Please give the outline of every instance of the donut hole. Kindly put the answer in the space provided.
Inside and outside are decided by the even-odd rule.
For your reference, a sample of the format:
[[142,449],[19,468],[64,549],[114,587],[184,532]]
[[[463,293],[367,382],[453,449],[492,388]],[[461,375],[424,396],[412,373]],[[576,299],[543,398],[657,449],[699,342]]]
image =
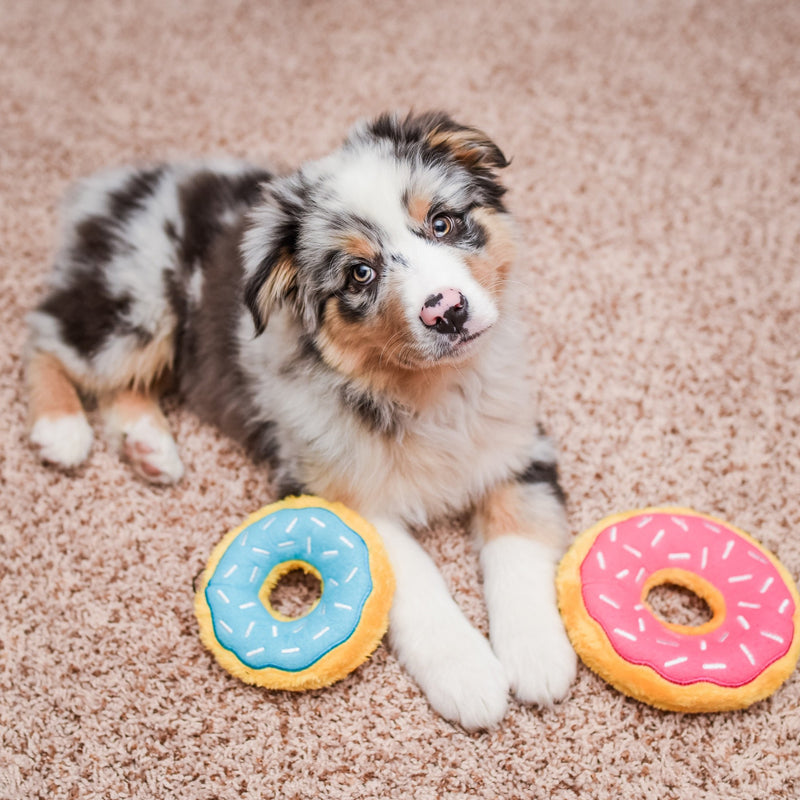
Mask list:
[[309,613],[320,600],[322,593],[322,584],[318,576],[298,566],[290,570],[280,577],[268,597],[270,607],[287,619],[297,619]]
[[706,601],[690,589],[681,585],[667,582],[653,587],[646,596],[646,601],[655,615],[668,624],[692,627],[697,627],[707,624],[713,617],[712,610]]

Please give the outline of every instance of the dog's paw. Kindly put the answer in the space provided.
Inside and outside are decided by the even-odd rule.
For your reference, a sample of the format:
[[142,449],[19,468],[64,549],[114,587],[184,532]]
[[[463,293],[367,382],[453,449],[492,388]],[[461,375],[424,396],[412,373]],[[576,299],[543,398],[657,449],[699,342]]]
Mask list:
[[421,659],[414,658],[415,664],[406,663],[421,687],[432,707],[445,718],[469,730],[489,729],[499,723],[507,712],[509,687],[505,670],[493,652],[487,640],[467,623],[439,637],[435,643],[429,642]]
[[30,439],[44,461],[65,468],[75,467],[85,460],[91,448],[93,437],[92,430],[84,414],[71,414],[54,417],[41,417],[34,424],[30,433]]
[[558,555],[556,551],[519,536],[505,536],[492,541],[483,548],[481,558],[484,571],[484,587],[489,613],[491,642],[495,653],[504,666],[514,695],[523,702],[548,705],[565,697],[576,674],[577,658],[564,629],[557,605],[555,585],[555,565]]
[[558,616],[551,611],[540,611],[527,617],[521,612],[514,624],[507,624],[493,632],[492,643],[494,650],[505,669],[513,692],[520,702],[549,706],[565,697],[576,675],[577,657]]
[[170,433],[154,422],[149,416],[145,415],[137,419],[124,433],[122,440],[122,453],[140,476],[153,483],[168,484],[176,482],[182,477],[184,469],[173,438]]

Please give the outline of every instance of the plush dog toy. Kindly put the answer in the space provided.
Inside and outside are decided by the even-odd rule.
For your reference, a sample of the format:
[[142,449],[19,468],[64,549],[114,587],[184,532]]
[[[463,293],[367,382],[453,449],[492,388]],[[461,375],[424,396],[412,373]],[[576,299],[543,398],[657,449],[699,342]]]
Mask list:
[[[743,708],[772,694],[794,671],[800,652],[800,597],[793,580],[783,565],[747,534],[715,518],[682,508],[650,508],[607,517],[579,536],[560,564],[557,579],[559,605],[571,642],[586,665],[625,694],[662,709],[685,712],[708,712]],[[711,620],[699,626],[679,625],[664,621],[654,613],[646,598],[652,589],[665,583],[685,587],[704,600],[712,612]]]
[[[272,504],[249,516],[241,525],[228,533],[212,552],[195,597],[195,609],[202,641],[224,668],[243,681],[273,689],[302,690],[324,687],[348,675],[374,651],[386,631],[395,583],[387,555],[375,529],[353,511],[338,503],[329,503],[317,497],[302,496]],[[298,569],[315,576],[321,584],[321,596],[304,615],[292,619],[274,609],[269,598],[280,580],[290,572]]]

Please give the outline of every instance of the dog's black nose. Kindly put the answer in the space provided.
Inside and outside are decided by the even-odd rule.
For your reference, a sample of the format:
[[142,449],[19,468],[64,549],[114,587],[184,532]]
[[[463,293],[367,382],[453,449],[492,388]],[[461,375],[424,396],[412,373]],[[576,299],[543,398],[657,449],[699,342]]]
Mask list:
[[429,296],[425,302],[420,314],[420,319],[426,327],[431,328],[442,334],[460,334],[468,317],[468,300],[458,289],[444,289]]

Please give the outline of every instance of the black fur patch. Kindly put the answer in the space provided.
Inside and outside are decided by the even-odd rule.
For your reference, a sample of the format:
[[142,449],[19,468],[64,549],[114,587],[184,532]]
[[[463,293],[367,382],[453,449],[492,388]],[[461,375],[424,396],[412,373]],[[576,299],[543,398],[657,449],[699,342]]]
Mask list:
[[209,246],[224,228],[223,217],[225,213],[243,207],[249,207],[258,199],[262,184],[273,178],[268,171],[254,170],[240,175],[228,175],[205,171],[196,174],[179,188],[179,205],[184,224],[183,235],[181,239],[182,261],[191,268],[206,256]]
[[164,223],[164,231],[167,236],[173,243],[177,244],[180,242],[180,238],[176,229],[175,223],[171,220],[166,220]]
[[166,168],[162,165],[134,173],[128,180],[123,187],[111,193],[109,197],[110,201],[108,214],[113,220],[117,220],[121,223],[129,219],[134,213],[144,207],[147,199],[153,195]]
[[554,495],[562,504],[566,504],[566,496],[560,484],[557,464],[538,461],[532,461],[526,469],[517,475],[518,482],[534,484],[541,483],[549,485]]
[[127,294],[116,297],[110,293],[100,272],[83,270],[74,284],[52,291],[38,308],[58,320],[62,336],[67,344],[86,357],[94,355],[112,333],[119,329],[121,322],[129,312],[132,300]]
[[105,213],[88,217],[76,226],[76,241],[69,255],[70,260],[83,265],[96,267],[107,263],[116,253],[123,252],[127,246],[123,234],[124,226],[135,213],[143,208],[147,200],[155,191],[164,172],[164,167],[157,167],[134,173],[123,186],[108,195],[108,209]]
[[89,267],[97,267],[110,261],[114,254],[121,251],[125,245],[119,229],[119,222],[109,217],[99,215],[90,217],[80,222],[76,227],[76,240],[69,253],[68,257],[71,262]]
[[275,488],[277,495],[281,498],[292,495],[303,495],[306,490],[304,485],[294,476],[282,458],[277,425],[271,421],[263,421],[249,428],[244,443],[249,456],[256,462],[266,463],[275,482]]
[[362,216],[351,212],[337,211],[325,215],[328,226],[332,232],[348,233],[352,232],[361,234],[375,246],[376,251],[380,251],[383,246],[383,239],[381,230],[373,223]]
[[184,286],[178,277],[175,270],[165,268],[162,272],[162,278],[165,294],[176,319],[174,345],[174,368],[177,374],[180,370],[182,361],[186,359],[193,362],[196,356],[195,344],[188,326],[188,316],[189,312],[188,301]]
[[[243,444],[249,456],[255,461],[267,463],[276,483],[281,489],[295,488],[298,482],[288,479],[289,470],[282,457],[278,426],[272,421],[264,418],[264,410],[258,407],[251,396],[252,387],[237,359],[237,323],[241,309],[241,291],[242,269],[239,245],[245,221],[240,220],[239,224],[227,229],[210,244],[207,256],[203,261],[203,289],[198,302],[194,302],[187,294],[179,278],[165,278],[167,295],[179,320],[176,367],[179,392],[201,418],[213,423],[227,435]],[[187,267],[185,273],[192,277]]]
[[342,319],[352,324],[355,324],[364,320],[369,314],[372,308],[375,297],[377,293],[376,289],[369,287],[362,292],[356,293],[350,290],[345,290],[341,292],[337,292],[335,296],[337,300],[338,304],[339,313]]
[[369,431],[389,437],[396,435],[400,428],[401,422],[397,407],[389,401],[377,398],[349,384],[343,387],[341,391],[343,405],[351,412],[355,414]]
[[488,236],[484,227],[467,215],[464,222],[464,227],[460,244],[472,250],[478,251],[483,249],[486,245],[488,240]]
[[291,475],[285,475],[278,478],[276,484],[276,493],[279,498],[283,498],[300,496],[307,493],[307,489],[303,483],[299,481]]
[[274,469],[279,452],[279,446],[277,435],[276,424],[270,420],[259,423],[248,432],[245,442],[245,447],[254,461],[269,463]]

